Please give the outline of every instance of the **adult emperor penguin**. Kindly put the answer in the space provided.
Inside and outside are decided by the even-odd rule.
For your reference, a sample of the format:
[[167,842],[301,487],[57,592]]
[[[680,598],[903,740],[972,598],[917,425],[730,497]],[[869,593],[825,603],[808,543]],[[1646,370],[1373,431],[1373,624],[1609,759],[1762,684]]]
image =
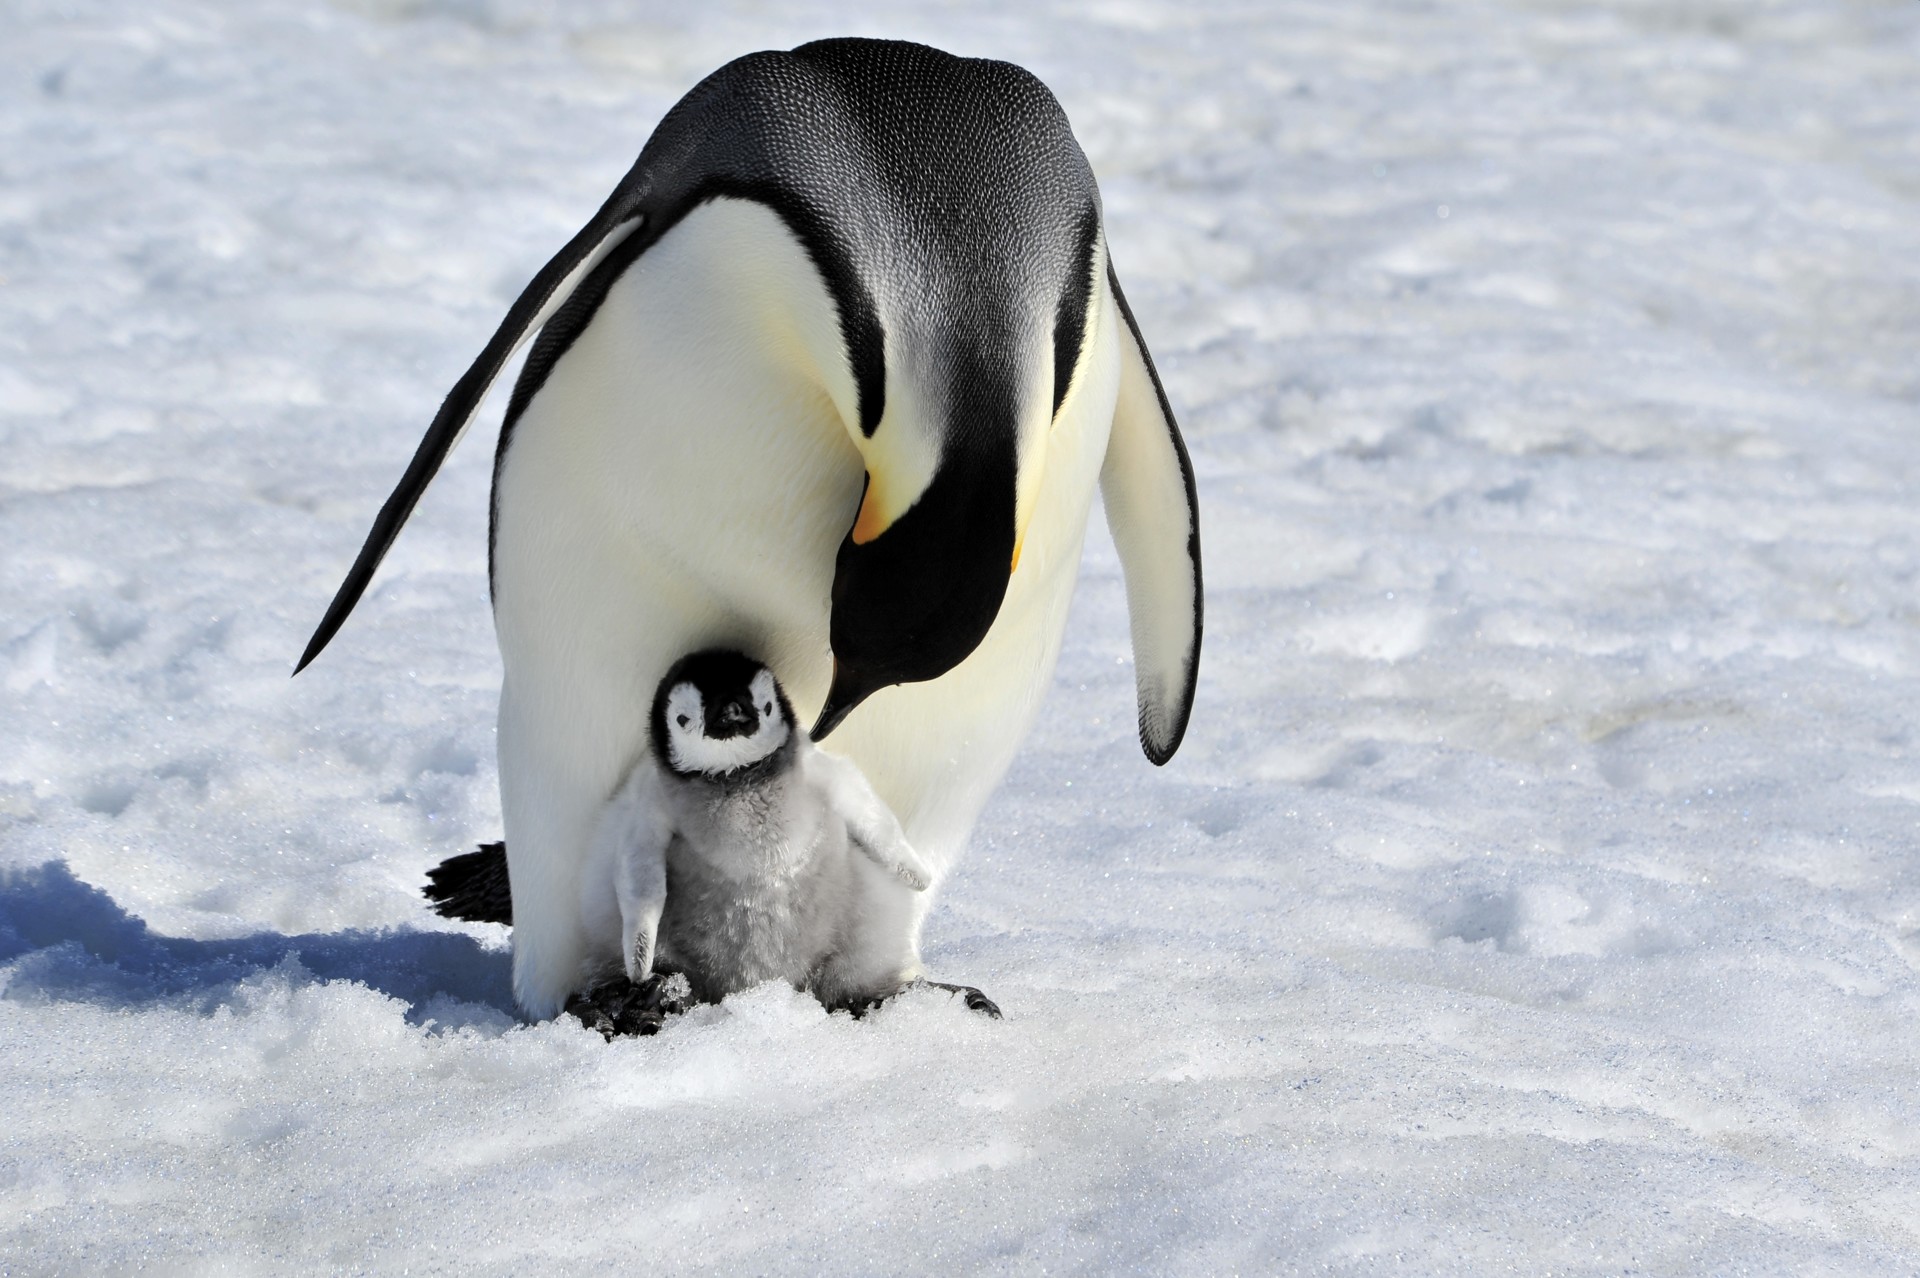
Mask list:
[[1201,577],[1194,477],[1173,416],[1108,256],[1096,184],[1059,104],[1039,81],[1019,67],[898,42],[839,38],[740,58],[710,75],[670,110],[604,206],[534,278],[441,407],[299,663],[303,669],[337,632],[424,489],[511,355],[530,336],[534,343],[506,411],[494,466],[489,577],[504,669],[497,746],[513,911],[515,996],[537,1018],[560,1010],[582,966],[578,881],[599,811],[644,752],[654,686],[682,653],[717,646],[749,652],[772,669],[825,747],[858,763],[937,877],[950,867],[1034,717],[1056,660],[1096,483],[1126,575],[1142,747],[1155,764],[1171,758],[1189,721],[1201,630]]

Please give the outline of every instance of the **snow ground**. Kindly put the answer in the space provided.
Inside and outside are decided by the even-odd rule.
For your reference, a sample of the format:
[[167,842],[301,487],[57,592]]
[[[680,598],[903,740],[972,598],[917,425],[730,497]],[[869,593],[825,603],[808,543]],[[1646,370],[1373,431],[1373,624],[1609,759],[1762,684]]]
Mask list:
[[[0,102],[0,1272],[593,1269],[1382,1272],[1894,1273],[1920,1271],[1920,611],[1920,365],[1920,8],[1908,3],[1621,3],[948,5],[857,17],[826,4],[664,6],[471,0],[109,5],[10,0]],[[1123,602],[1112,547],[1095,537],[1052,704],[929,922],[929,962],[992,993],[1010,1013],[996,1025],[918,993],[857,1024],[772,988],[696,1013],[656,1040],[616,1042],[511,1015],[503,931],[435,920],[416,892],[428,864],[499,832],[491,726],[498,673],[483,584],[488,427],[455,456],[347,629],[299,681],[285,676],[434,407],[528,276],[594,208],[677,94],[736,53],[842,32],[896,35],[1023,62],[1056,88],[1102,177],[1115,256],[1186,428],[1201,478],[1211,622],[1193,732],[1164,772],[1134,746]]]

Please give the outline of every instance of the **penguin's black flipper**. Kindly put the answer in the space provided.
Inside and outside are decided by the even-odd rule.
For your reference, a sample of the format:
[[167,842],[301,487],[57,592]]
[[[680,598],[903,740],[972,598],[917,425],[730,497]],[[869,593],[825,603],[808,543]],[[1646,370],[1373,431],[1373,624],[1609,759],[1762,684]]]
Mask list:
[[1121,338],[1120,390],[1100,482],[1107,518],[1123,567],[1135,663],[1139,735],[1145,754],[1154,765],[1164,765],[1178,749],[1189,721],[1196,687],[1204,608],[1196,484],[1191,462],[1149,352],[1109,259],[1107,283],[1125,325]]
[[451,390],[430,425],[400,481],[382,507],[360,551],[293,671],[296,675],[319,655],[346,619],[370,583],[379,564],[452,448],[460,439],[492,385],[513,354],[557,312],[596,265],[644,224],[645,218],[629,207],[627,184],[622,184],[587,225],[536,275],[509,310],[508,315],[472,365]]
[[481,844],[478,850],[450,858],[428,872],[429,882],[423,887],[423,894],[441,916],[467,921],[513,924],[512,905],[504,842]]

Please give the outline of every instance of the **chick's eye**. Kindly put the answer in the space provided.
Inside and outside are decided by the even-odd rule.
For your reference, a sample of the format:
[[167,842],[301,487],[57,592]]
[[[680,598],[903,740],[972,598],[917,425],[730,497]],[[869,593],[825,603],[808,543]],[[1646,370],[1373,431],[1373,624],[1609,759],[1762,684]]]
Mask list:
[[689,716],[681,715],[677,717],[677,725],[683,728],[688,726],[690,722]]
[[773,711],[773,705],[769,702],[762,706],[762,713],[766,715],[771,715]]

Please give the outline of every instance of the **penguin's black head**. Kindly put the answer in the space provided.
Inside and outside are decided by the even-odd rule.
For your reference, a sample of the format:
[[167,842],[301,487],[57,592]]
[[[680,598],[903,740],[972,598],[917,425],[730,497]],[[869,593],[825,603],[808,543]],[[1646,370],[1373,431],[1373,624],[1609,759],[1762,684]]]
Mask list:
[[779,756],[792,740],[793,714],[784,692],[768,668],[736,651],[715,649],[693,653],[676,662],[659,684],[649,721],[655,757],[670,771],[681,776],[729,777]]

